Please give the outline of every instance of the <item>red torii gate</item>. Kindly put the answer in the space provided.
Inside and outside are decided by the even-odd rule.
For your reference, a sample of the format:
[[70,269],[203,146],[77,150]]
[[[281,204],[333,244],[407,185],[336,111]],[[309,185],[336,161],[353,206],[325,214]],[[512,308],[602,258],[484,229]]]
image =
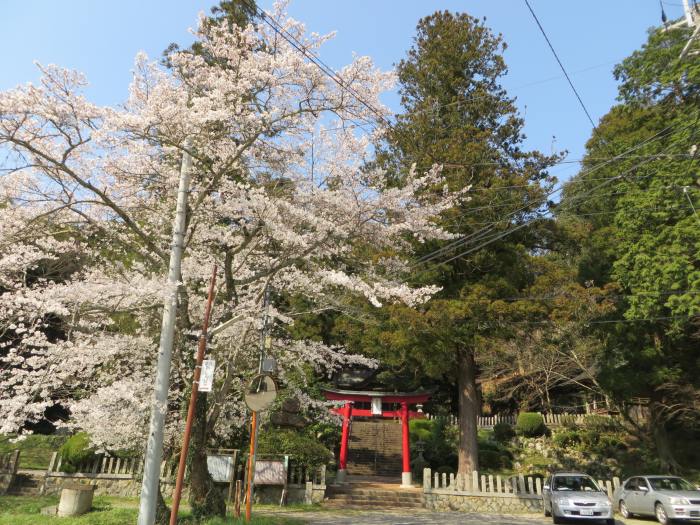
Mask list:
[[[325,389],[323,393],[327,400],[334,401],[342,401],[346,403],[341,407],[332,409],[332,412],[343,417],[339,467],[337,480],[340,484],[345,481],[347,474],[348,444],[351,418],[354,416],[365,417],[402,418],[402,487],[412,487],[412,479],[410,463],[410,451],[409,422],[410,418],[425,418],[424,414],[419,411],[410,410],[410,405],[425,403],[431,396],[430,392],[397,393],[393,392],[358,391]],[[383,403],[395,403],[400,405],[400,410],[383,410]],[[352,407],[356,403],[370,403],[370,409],[361,409]]]

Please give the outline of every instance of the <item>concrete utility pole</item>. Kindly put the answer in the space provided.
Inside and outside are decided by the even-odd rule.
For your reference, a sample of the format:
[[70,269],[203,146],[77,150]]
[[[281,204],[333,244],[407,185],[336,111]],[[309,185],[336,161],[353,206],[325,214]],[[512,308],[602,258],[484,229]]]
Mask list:
[[181,265],[186,225],[186,215],[192,159],[188,152],[192,145],[191,139],[187,138],[184,142],[175,217],[173,227],[168,276],[166,286],[167,294],[164,301],[164,305],[154,393],[147,447],[146,451],[138,519],[138,525],[154,525],[159,486],[160,466],[162,460],[164,425],[167,407],[169,386],[169,378],[178,300],[178,285],[181,274]]
[[689,0],[683,0],[683,4],[685,19],[688,27],[694,27],[695,25],[694,15],[690,5]]

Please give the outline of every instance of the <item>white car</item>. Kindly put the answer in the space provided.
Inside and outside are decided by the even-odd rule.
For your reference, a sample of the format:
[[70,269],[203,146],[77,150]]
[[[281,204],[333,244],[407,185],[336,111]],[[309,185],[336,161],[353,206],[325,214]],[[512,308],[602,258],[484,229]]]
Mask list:
[[614,525],[613,509],[611,501],[605,493],[597,484],[593,478],[585,474],[573,472],[554,473],[546,479],[543,489],[543,504],[545,516],[552,516],[553,524],[562,523],[566,519],[596,520],[603,521],[609,525]]
[[665,525],[673,521],[700,519],[700,491],[690,483],[679,477],[671,476],[648,475],[633,477],[625,480],[614,494],[614,500],[624,518],[628,518],[636,514],[640,515],[655,516],[660,523]]

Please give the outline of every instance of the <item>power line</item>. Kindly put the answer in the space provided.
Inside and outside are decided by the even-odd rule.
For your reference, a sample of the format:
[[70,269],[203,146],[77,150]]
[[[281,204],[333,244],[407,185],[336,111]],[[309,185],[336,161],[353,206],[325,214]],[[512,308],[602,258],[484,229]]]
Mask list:
[[562,71],[577,99],[593,128],[596,129],[597,127],[591,115],[574,85],[567,71],[559,57],[543,27],[528,0],[524,0],[524,1],[533,17]]
[[[696,295],[700,294],[700,290],[667,290],[663,291],[647,292],[625,293],[611,293],[607,294],[603,292],[595,294],[595,298],[603,299],[614,298],[639,297],[652,297],[671,296],[687,294],[688,295]],[[491,300],[495,301],[507,301],[511,302],[522,301],[544,301],[561,297],[572,297],[574,294],[570,292],[563,292],[559,293],[551,294],[540,296],[517,296],[502,298],[496,297]]]
[[324,62],[314,53],[306,49],[303,43],[298,40],[295,36],[291,34],[274,19],[270,17],[253,2],[249,0],[241,0],[248,6],[252,13],[269,26],[274,31],[322,71],[327,76],[343,89],[348,92],[359,102],[378,117],[378,121],[388,124],[382,112],[361,97],[357,91],[349,85],[329,66]]
[[[600,324],[635,323],[640,322],[648,322],[666,320],[685,320],[700,319],[700,314],[691,314],[684,316],[660,316],[630,319],[607,319],[591,320],[587,321],[583,320],[575,320],[585,325]],[[532,325],[540,325],[551,324],[553,320],[535,321],[530,321],[524,320],[522,321],[505,321],[509,324]]]
[[[461,237],[449,243],[445,246],[421,257],[413,266],[416,266],[435,259],[445,252],[453,251],[458,246],[480,234],[485,233],[481,237],[477,237],[476,241],[484,239],[490,230],[497,224],[529,209],[533,205],[529,204],[514,211],[495,221],[489,226],[485,227],[478,231],[467,236]],[[667,132],[675,127],[678,124],[671,124],[657,133],[609,160],[598,164],[582,172],[582,174],[591,173],[609,164],[627,154],[664,137]],[[612,177],[605,182],[595,187],[583,194],[576,197],[580,199],[612,181],[621,179],[630,172],[649,161],[639,163],[620,175]],[[563,190],[565,186],[561,185],[544,195],[543,199],[546,199]],[[512,233],[542,218],[538,217],[532,221],[524,223],[511,230],[506,230]],[[506,235],[497,235],[479,247],[482,247],[501,238]],[[468,250],[468,251],[450,259],[445,262],[449,262],[475,250]],[[694,124],[689,124],[678,130],[681,131],[687,128]]]

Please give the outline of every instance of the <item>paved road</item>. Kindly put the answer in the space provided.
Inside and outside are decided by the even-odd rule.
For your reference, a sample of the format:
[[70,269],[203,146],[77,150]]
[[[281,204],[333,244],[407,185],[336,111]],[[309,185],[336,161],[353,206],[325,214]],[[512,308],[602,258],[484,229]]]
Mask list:
[[[264,512],[268,515],[277,515],[296,518],[305,521],[311,525],[479,525],[483,524],[492,525],[529,525],[552,524],[551,518],[527,515],[502,515],[470,514],[455,512],[431,512],[423,510],[410,511],[378,511],[374,512],[354,511],[320,511],[304,512],[284,511]],[[625,520],[617,519],[617,525],[652,525],[657,522],[650,520]],[[572,524],[581,522],[570,521]]]

